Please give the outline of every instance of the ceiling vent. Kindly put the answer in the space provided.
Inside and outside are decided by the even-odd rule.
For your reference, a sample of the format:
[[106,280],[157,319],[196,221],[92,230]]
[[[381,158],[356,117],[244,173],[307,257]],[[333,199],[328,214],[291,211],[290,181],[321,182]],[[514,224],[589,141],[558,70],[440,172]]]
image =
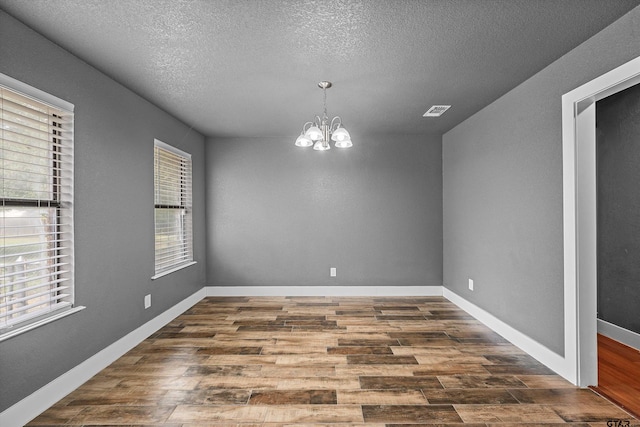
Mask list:
[[423,114],[423,117],[438,117],[440,116],[452,106],[449,105],[435,105],[431,107]]

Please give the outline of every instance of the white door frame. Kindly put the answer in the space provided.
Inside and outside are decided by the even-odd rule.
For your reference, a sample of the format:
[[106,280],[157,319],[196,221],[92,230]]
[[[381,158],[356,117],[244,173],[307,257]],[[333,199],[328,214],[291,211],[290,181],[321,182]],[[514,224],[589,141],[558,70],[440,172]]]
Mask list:
[[562,96],[563,166],[563,219],[564,241],[564,298],[565,362],[564,377],[579,386],[597,385],[597,346],[596,297],[597,293],[596,206],[596,163],[595,106],[597,101],[634,85],[640,83],[640,56]]

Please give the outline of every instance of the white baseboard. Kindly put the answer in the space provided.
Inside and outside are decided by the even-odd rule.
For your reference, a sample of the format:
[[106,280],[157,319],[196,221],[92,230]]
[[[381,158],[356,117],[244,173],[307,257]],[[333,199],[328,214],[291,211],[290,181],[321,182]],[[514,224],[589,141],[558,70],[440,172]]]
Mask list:
[[598,333],[636,349],[640,349],[640,335],[634,332],[600,319],[597,319],[597,327]]
[[377,286],[372,287],[324,286],[303,287],[271,286],[207,286],[192,295],[130,333],[9,408],[0,414],[0,427],[21,427],[105,368],[163,326],[207,296],[378,296],[382,297],[405,296],[443,296],[518,347],[563,377],[568,378],[565,359],[487,312],[442,286]]
[[7,409],[0,414],[0,427],[18,427],[23,426],[27,423],[105,368],[163,326],[191,307],[205,296],[205,288],[202,289],[146,323],[67,372]]
[[566,359],[526,335],[500,320],[491,314],[463,298],[446,288],[443,288],[443,296],[450,301],[465,311],[513,344],[521,349],[540,362],[566,379],[571,378],[571,370],[567,367]]
[[442,286],[301,286],[297,287],[293,286],[206,286],[206,296],[334,296],[336,297],[345,296],[442,296]]

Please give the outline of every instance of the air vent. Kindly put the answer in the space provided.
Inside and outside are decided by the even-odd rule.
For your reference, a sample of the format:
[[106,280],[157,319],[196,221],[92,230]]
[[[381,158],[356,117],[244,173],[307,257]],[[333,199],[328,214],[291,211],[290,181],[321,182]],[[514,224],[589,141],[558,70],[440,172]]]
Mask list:
[[423,114],[423,117],[438,117],[440,116],[452,106],[449,105],[435,105],[431,107]]

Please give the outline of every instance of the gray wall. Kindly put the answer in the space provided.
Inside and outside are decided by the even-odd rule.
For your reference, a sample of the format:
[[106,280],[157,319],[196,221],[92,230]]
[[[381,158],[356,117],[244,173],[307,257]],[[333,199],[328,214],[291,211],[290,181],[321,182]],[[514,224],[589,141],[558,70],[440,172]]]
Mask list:
[[[352,149],[331,149],[328,153],[295,147],[293,133],[291,138],[239,139],[207,139],[208,281],[215,286],[270,285],[275,286],[377,286],[442,285],[442,199],[441,138],[437,136],[358,136]],[[329,278],[329,267],[337,267],[337,277]]]
[[640,184],[640,105],[640,84],[596,102],[597,132],[597,189],[598,221],[597,225],[598,253],[598,318],[640,334],[640,286],[640,209],[640,195],[638,191]]
[[[0,11],[0,72],[75,104],[75,203],[76,303],[88,307],[81,312],[0,343],[0,412],[22,399],[133,330],[200,289],[206,284],[204,177],[204,138],[178,121]],[[193,154],[195,257],[198,264],[155,281],[149,280],[154,271],[153,180],[153,141],[155,137]],[[152,307],[144,311],[143,296],[152,293]]]
[[[563,311],[562,165],[561,95],[640,55],[640,8],[636,8],[610,26],[447,133],[443,136],[444,284],[448,288],[559,354],[564,354]],[[468,291],[468,278],[474,279],[475,291]]]

